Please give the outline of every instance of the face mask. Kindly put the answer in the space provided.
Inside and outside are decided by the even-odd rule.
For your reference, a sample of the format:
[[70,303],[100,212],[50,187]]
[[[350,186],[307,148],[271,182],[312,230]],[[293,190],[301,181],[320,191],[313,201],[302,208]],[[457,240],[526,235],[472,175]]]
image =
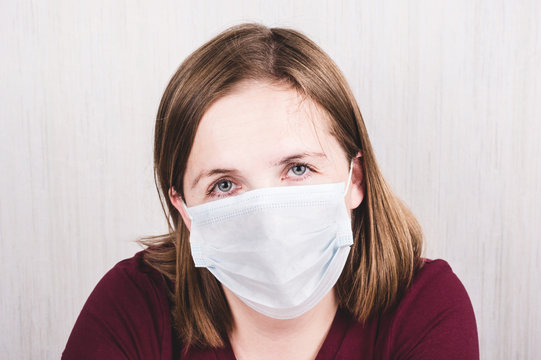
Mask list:
[[352,162],[345,190],[344,183],[313,185],[271,187],[254,190],[239,195],[202,204],[186,209],[191,219],[190,243],[192,256],[196,267],[205,267],[225,286],[247,305],[266,316],[278,319],[286,319],[298,317],[315,306],[332,288],[341,274],[353,242],[350,216],[344,201],[351,178]]

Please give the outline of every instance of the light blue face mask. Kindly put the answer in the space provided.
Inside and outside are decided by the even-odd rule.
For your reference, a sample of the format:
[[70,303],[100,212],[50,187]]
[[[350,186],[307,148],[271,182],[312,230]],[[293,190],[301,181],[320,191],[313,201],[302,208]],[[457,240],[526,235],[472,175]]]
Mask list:
[[347,184],[344,190],[344,182],[319,185],[286,186],[263,188],[188,208],[187,212],[192,220],[190,236],[191,251],[196,267],[205,267],[224,285],[246,304],[264,315],[278,319],[286,319],[298,317],[312,308],[324,297],[337,281],[343,269],[353,241],[350,215],[343,199],[350,185],[353,163],[351,163]]

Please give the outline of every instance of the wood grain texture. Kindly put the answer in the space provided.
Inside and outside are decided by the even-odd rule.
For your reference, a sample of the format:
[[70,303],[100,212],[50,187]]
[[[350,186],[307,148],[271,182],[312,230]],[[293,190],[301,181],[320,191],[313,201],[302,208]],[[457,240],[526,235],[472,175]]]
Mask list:
[[97,1],[77,2],[24,0],[3,2],[1,19],[0,156],[0,312],[0,352],[5,359],[58,359],[79,311],[95,284],[111,266],[139,249],[132,241],[141,236],[162,233],[166,227],[152,179],[152,135],[154,118],[163,89],[174,70],[189,53],[225,27],[245,21],[292,27],[305,32],[328,52],[344,72],[357,97],[383,172],[395,191],[410,205],[426,231],[426,256],[446,259],[466,286],[477,314],[482,359],[535,359],[541,351],[541,247],[539,243],[541,232],[541,6],[539,1],[317,1],[168,1],[158,2]]

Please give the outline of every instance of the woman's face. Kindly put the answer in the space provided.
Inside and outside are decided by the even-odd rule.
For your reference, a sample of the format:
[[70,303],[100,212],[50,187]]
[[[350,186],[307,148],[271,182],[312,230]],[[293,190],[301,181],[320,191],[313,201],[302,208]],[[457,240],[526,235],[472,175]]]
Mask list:
[[[188,160],[184,180],[184,191],[187,207],[193,206],[264,187],[289,186],[343,182],[347,181],[349,169],[349,160],[330,130],[330,121],[322,110],[311,100],[302,99],[295,89],[258,81],[246,81],[239,84],[233,92],[213,103],[201,119]],[[363,199],[363,191],[361,185],[362,175],[358,160],[354,162],[352,182],[345,199],[348,209],[356,208]],[[190,225],[179,197],[171,190],[170,198],[188,226]]]

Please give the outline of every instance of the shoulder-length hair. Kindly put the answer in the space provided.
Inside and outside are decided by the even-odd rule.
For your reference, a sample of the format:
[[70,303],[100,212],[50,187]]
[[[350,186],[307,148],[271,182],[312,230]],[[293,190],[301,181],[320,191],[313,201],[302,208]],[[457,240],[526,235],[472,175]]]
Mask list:
[[378,167],[362,116],[355,99],[342,73],[326,53],[304,35],[291,29],[266,27],[258,24],[243,24],[228,29],[197,49],[182,63],[169,82],[160,104],[155,124],[154,165],[156,185],[169,226],[168,234],[139,240],[146,246],[145,261],[164,275],[174,286],[168,289],[174,327],[183,346],[216,347],[223,346],[232,327],[232,315],[220,284],[206,268],[195,268],[190,251],[189,232],[180,215],[169,199],[169,191],[172,187],[183,197],[183,180],[189,155],[200,120],[212,103],[229,92],[242,80],[262,80],[286,84],[316,103],[330,116],[332,133],[351,160],[360,151],[365,195],[361,205],[352,212],[354,240],[346,265],[335,287],[339,306],[347,311],[359,321],[364,321],[393,307],[410,284],[416,271],[421,265],[422,232],[414,216],[392,192],[386,183]]

